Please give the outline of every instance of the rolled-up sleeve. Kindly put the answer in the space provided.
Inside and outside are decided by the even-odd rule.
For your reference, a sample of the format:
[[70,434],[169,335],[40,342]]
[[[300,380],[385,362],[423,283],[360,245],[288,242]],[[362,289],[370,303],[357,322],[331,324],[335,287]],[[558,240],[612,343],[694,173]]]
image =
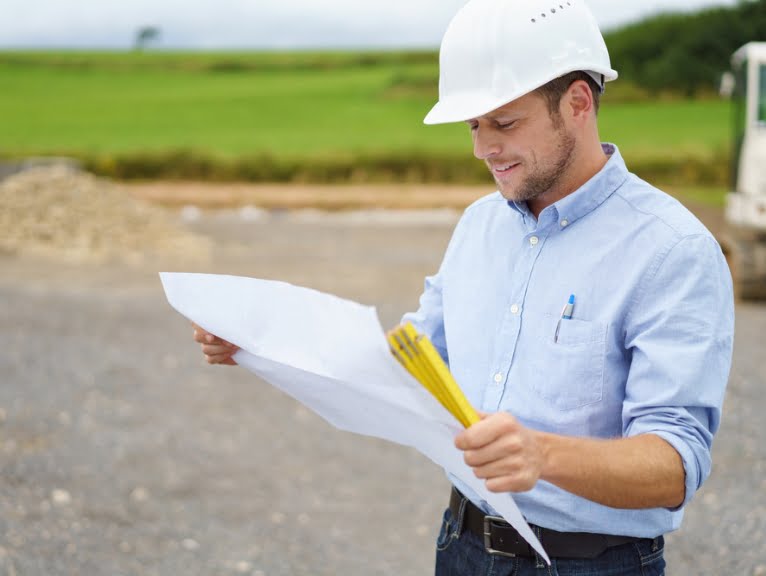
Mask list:
[[647,273],[626,317],[625,339],[630,365],[623,407],[623,433],[625,437],[651,433],[666,440],[681,456],[686,475],[684,507],[710,474],[712,438],[719,426],[723,401],[731,364],[734,324],[734,310],[731,277],[720,247],[711,236],[695,235],[676,240],[657,255]]

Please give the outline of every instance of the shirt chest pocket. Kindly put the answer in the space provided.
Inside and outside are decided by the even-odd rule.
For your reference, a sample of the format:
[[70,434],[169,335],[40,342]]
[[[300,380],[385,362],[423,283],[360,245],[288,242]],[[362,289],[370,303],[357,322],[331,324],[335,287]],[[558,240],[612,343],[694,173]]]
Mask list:
[[557,339],[556,334],[559,317],[549,314],[544,314],[525,318],[530,335],[528,386],[538,395],[560,410],[570,410],[602,401],[604,373],[607,324],[577,319],[561,320]]

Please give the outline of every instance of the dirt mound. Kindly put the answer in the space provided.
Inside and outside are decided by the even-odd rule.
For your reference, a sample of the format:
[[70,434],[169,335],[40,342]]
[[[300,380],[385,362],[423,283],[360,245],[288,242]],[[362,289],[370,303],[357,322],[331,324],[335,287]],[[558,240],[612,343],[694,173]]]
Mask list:
[[127,262],[140,262],[148,258],[175,257],[194,261],[205,260],[209,257],[211,246],[207,238],[195,235],[176,224],[167,212],[157,207],[138,201],[122,191],[114,184],[68,166],[53,166],[32,169],[13,176],[0,183],[0,253],[41,256],[77,262],[112,260]]

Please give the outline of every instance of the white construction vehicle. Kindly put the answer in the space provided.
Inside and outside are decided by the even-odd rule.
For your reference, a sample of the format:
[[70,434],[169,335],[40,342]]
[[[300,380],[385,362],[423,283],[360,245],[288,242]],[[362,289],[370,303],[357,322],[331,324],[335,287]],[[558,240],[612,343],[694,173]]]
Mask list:
[[739,49],[732,57],[732,72],[724,77],[721,91],[732,97],[734,126],[733,143],[731,190],[727,197],[726,210],[727,234],[720,239],[732,272],[736,294],[743,299],[766,299],[766,42],[752,42]]

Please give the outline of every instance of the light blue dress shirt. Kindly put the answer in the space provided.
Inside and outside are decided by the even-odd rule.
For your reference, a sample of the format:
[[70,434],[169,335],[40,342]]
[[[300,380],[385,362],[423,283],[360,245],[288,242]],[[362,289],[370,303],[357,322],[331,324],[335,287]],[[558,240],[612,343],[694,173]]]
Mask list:
[[[676,200],[629,173],[616,146],[603,145],[610,159],[602,170],[578,190],[542,211],[537,220],[524,203],[507,202],[499,192],[482,198],[468,208],[457,225],[437,275],[427,278],[418,311],[404,316],[433,341],[473,406],[487,412],[508,411],[530,428],[565,435],[608,439],[651,433],[662,437],[680,453],[685,469],[686,505],[711,471],[711,439],[718,428],[731,359],[734,317],[731,276],[719,246],[708,230]],[[594,532],[652,538],[679,528],[684,509],[619,510],[594,503],[541,480],[531,491],[512,495],[528,522],[554,530]],[[553,340],[561,313],[571,294],[576,295],[572,319],[562,320],[557,342]],[[494,512],[472,491],[453,476],[454,485],[488,513]]]

